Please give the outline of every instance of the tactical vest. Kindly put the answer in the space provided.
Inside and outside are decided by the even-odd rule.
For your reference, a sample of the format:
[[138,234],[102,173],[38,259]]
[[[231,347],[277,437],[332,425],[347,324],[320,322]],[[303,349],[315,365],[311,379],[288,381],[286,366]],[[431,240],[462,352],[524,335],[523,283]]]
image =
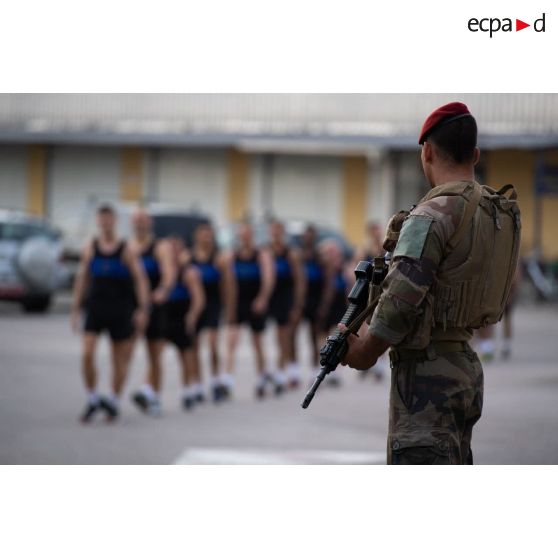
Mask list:
[[[487,186],[482,186],[475,182],[456,182],[433,190],[422,199],[421,203],[440,196],[459,195],[466,199],[467,203],[462,219],[455,232],[446,245],[446,252],[440,263],[432,289],[432,320],[434,324],[454,328],[478,328],[498,322],[501,318],[507,302],[518,260],[521,223],[516,191],[512,185],[507,185],[497,191]],[[463,242],[467,236],[470,242]]]

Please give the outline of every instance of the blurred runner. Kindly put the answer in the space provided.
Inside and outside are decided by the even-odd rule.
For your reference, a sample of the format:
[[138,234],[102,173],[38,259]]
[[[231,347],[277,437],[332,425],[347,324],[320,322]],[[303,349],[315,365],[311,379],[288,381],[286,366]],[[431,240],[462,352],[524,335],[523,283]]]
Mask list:
[[385,255],[385,250],[383,249],[384,229],[378,221],[370,221],[366,227],[366,240],[364,246],[356,250],[353,260],[354,266],[360,261],[372,261],[374,257]]
[[[384,256],[386,252],[383,245],[385,230],[379,222],[375,221],[370,221],[366,227],[366,240],[364,246],[355,251],[355,255],[352,262],[351,273],[360,261],[368,261],[373,262],[374,257]],[[385,353],[379,357],[375,365],[370,370],[363,370],[359,372],[361,378],[365,378],[371,372],[376,380],[379,381],[388,374],[390,368],[388,355]]]
[[489,363],[494,360],[495,354],[495,325],[488,325],[488,326],[478,329],[475,334],[476,340],[477,338],[476,344],[481,361]]
[[166,304],[168,297],[176,282],[176,271],[172,247],[169,241],[165,239],[155,239],[153,232],[153,224],[150,216],[144,209],[137,209],[132,216],[133,237],[130,241],[130,246],[135,255],[141,260],[149,282],[150,290],[150,309],[149,320],[145,333],[146,348],[149,366],[144,383],[138,391],[133,394],[133,401],[141,410],[153,416],[158,416],[161,412],[160,389],[161,373],[161,358],[165,346]]
[[167,318],[168,322],[166,334],[167,338],[177,349],[183,384],[182,405],[185,410],[191,410],[196,403],[201,401],[197,375],[197,356],[194,350],[197,324],[205,304],[205,296],[200,274],[197,268],[191,264],[189,256],[185,249],[184,243],[181,238],[174,237],[170,239],[174,258],[174,263],[178,270],[177,280],[169,295],[167,305]]
[[[324,346],[326,338],[335,328],[345,313],[347,306],[347,290],[348,284],[344,262],[343,252],[338,243],[334,240],[326,240],[320,244],[320,253],[325,266],[325,281],[323,299],[319,322],[321,325],[321,331],[320,346]],[[336,387],[340,385],[340,378],[337,370],[328,375],[326,382],[330,385]]]
[[[511,357],[513,332],[512,325],[512,315],[517,297],[518,287],[522,277],[521,265],[517,265],[508,299],[502,317],[502,332],[503,334],[501,356],[505,361]],[[480,357],[483,362],[489,362],[493,361],[496,355],[496,325],[490,325],[480,329],[476,333],[476,343]]]
[[[134,332],[141,334],[147,322],[148,284],[141,264],[125,241],[117,237],[115,212],[109,205],[103,205],[97,211],[98,237],[86,245],[83,251],[74,287],[71,315],[72,328],[78,331],[82,304],[85,309],[85,316],[82,353],[82,370],[87,393],[87,405],[81,417],[82,422],[88,423],[99,410],[103,410],[109,420],[117,419],[119,412],[119,398],[125,381]],[[100,396],[97,391],[97,373],[95,363],[95,353],[98,337],[104,330],[110,334],[112,357],[112,393],[110,398]]]
[[256,397],[261,398],[265,396],[267,386],[274,384],[273,379],[266,368],[262,336],[265,326],[267,310],[275,279],[273,261],[268,248],[257,248],[254,242],[252,227],[246,223],[241,223],[238,228],[237,236],[238,246],[233,259],[235,303],[234,319],[229,329],[228,340],[228,349],[225,382],[225,386],[229,393],[233,387],[233,375],[235,355],[239,337],[239,326],[246,323],[250,326],[255,354],[258,379],[256,386]]
[[[308,225],[301,238],[302,255],[306,284],[306,294],[302,317],[295,325],[292,330],[292,337],[293,361],[297,360],[296,334],[298,324],[302,321],[306,321],[308,325],[309,338],[311,350],[311,357],[312,375],[318,374],[319,368],[319,347],[318,339],[320,328],[319,321],[325,317],[320,310],[323,305],[323,299],[325,280],[325,269],[317,247],[317,232],[314,226]],[[291,384],[294,388],[293,383],[291,379]]]
[[[234,306],[232,299],[234,295],[233,274],[231,258],[217,248],[214,231],[209,223],[203,223],[197,227],[194,236],[194,245],[192,249],[192,262],[199,270],[203,284],[206,303],[198,324],[198,333],[207,332],[207,339],[209,344],[212,379],[212,394],[214,403],[227,398],[228,394],[228,377],[222,372],[218,344],[218,335],[221,316],[224,307],[227,323],[231,323]],[[200,336],[197,337],[196,349],[199,354],[199,348]],[[199,367],[200,358],[198,354],[196,361]]]
[[300,369],[294,359],[293,338],[293,332],[302,315],[305,300],[306,282],[301,256],[298,250],[288,246],[285,240],[285,230],[283,224],[278,221],[273,221],[269,226],[270,250],[274,259],[275,269],[275,283],[269,305],[269,316],[274,319],[277,325],[277,340],[279,351],[277,369],[274,375],[275,389],[276,394],[280,394],[288,383],[294,388],[300,384]]
[[520,284],[523,276],[521,264],[520,262],[517,266],[507,303],[504,312],[502,320],[503,326],[503,338],[502,357],[505,361],[511,357],[512,349],[513,330],[512,323],[512,316],[517,298]]

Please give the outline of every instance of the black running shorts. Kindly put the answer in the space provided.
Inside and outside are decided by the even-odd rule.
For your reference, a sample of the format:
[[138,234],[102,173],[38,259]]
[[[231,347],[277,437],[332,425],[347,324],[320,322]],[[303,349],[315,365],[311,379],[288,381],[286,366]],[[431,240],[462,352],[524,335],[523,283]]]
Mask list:
[[90,333],[100,334],[107,331],[112,341],[123,341],[129,339],[133,336],[134,330],[132,320],[133,312],[131,309],[119,307],[105,307],[95,304],[90,304],[86,310],[84,324],[84,331]]
[[167,309],[165,305],[153,305],[149,317],[149,322],[145,332],[145,336],[149,341],[164,340],[167,324]]
[[271,298],[269,306],[269,316],[276,321],[278,326],[285,326],[289,321],[290,313],[293,307],[294,299],[291,289],[283,291],[276,291]]
[[166,327],[166,339],[174,345],[181,351],[183,351],[192,347],[194,343],[194,337],[186,333],[185,317],[190,302],[184,301],[178,302],[169,302],[167,306]]
[[222,307],[219,300],[207,300],[206,306],[199,319],[197,328],[198,332],[207,329],[217,329],[219,325]]
[[259,315],[252,312],[251,307],[252,301],[241,301],[238,302],[236,323],[237,325],[244,324],[248,324],[253,332],[258,333],[262,332],[265,328],[266,319],[265,315]]

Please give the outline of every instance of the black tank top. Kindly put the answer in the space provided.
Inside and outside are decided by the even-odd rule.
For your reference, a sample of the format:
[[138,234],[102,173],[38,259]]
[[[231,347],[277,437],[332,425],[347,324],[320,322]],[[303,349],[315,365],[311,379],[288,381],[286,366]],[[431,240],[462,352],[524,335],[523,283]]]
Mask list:
[[169,320],[174,323],[181,323],[190,306],[191,296],[190,292],[184,281],[184,274],[189,264],[180,267],[175,285],[169,294],[169,296],[166,304]]
[[123,263],[122,256],[125,246],[125,241],[121,241],[113,252],[107,254],[100,250],[99,241],[95,239],[93,245],[94,252],[89,268],[91,280],[88,296],[88,304],[96,304],[105,307],[131,307],[134,303],[134,293],[133,284],[129,268]]
[[240,301],[249,301],[256,297],[260,289],[261,283],[261,272],[258,257],[258,251],[255,249],[251,256],[243,259],[237,251],[234,261],[234,271],[238,286],[238,297]]
[[276,273],[276,278],[274,290],[274,294],[289,293],[293,288],[294,283],[292,270],[289,258],[289,248],[285,248],[278,254],[274,252],[275,269]]
[[324,282],[324,271],[318,255],[314,250],[306,255],[304,262],[304,266],[305,274],[308,285],[308,289],[322,289]]
[[220,290],[219,285],[221,278],[221,273],[215,262],[218,254],[216,249],[210,256],[208,260],[201,260],[195,257],[192,258],[192,263],[196,266],[200,273],[207,301],[220,301]]
[[148,278],[151,290],[152,291],[158,287],[161,279],[160,267],[156,257],[155,258],[156,241],[154,240],[141,255],[141,259],[144,267],[145,272]]

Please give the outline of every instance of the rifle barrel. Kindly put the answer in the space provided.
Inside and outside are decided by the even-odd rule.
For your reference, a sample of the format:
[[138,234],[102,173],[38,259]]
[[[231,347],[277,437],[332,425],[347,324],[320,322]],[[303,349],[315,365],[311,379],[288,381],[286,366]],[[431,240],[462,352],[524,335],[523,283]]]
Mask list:
[[317,390],[322,382],[326,376],[328,372],[327,367],[322,367],[319,374],[316,377],[312,385],[306,395],[301,405],[303,409],[308,408]]

